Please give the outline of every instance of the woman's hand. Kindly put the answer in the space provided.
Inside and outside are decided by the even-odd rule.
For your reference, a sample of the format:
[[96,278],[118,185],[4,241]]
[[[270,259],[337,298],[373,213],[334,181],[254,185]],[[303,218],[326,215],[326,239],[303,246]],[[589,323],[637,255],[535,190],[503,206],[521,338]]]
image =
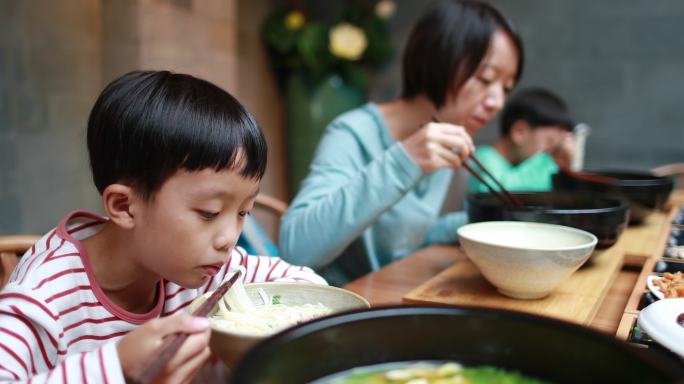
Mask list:
[[116,345],[124,376],[128,378],[136,378],[149,365],[159,352],[165,338],[177,333],[190,333],[190,335],[159,375],[156,382],[183,383],[189,382],[210,356],[208,345],[210,333],[209,323],[207,319],[194,317],[182,314],[151,320],[122,338]]
[[445,123],[430,122],[421,128],[416,132],[401,142],[405,149],[408,153],[418,165],[425,174],[441,168],[459,168],[462,164],[474,151],[474,145],[470,136],[462,126]]

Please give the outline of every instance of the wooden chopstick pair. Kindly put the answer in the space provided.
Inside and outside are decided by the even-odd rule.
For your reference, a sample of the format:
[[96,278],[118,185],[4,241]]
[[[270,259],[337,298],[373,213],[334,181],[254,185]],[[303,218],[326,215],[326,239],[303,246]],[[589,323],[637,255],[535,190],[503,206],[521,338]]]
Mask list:
[[[159,353],[146,368],[135,377],[127,379],[127,383],[142,384],[152,383],[159,375],[161,371],[168,363],[189,336],[189,333],[178,333],[169,337],[159,349]],[[206,301],[202,303],[198,309],[192,315],[196,317],[206,317],[242,274],[238,269],[230,279],[222,284],[218,289],[214,291]]]
[[[469,158],[471,160],[498,186],[499,190],[497,190],[469,164],[467,160],[462,162],[463,167],[479,181],[488,188],[491,193],[506,205],[518,208],[523,208],[524,206],[521,200],[507,190],[479,160],[474,153],[470,153]],[[432,117],[433,122],[442,122],[435,116]]]

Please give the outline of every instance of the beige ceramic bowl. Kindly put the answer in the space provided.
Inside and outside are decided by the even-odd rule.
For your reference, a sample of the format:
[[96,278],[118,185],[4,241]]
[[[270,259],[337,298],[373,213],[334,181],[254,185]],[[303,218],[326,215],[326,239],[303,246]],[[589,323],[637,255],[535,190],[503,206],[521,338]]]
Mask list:
[[519,299],[538,299],[546,296],[560,285],[588,259],[597,242],[597,238],[591,233],[570,227],[548,224],[523,222],[493,221],[468,224],[459,228],[458,235],[467,255],[480,270],[484,277],[504,295]]
[[[280,303],[287,305],[299,305],[320,303],[331,309],[333,313],[348,310],[366,308],[370,307],[368,301],[359,295],[350,291],[335,287],[316,284],[281,282],[269,282],[267,283],[253,283],[244,285],[247,294],[256,305],[261,305],[263,302],[257,291],[261,287],[269,297],[276,295],[280,295]],[[258,342],[268,336],[252,336],[229,331],[212,326],[210,345],[211,351],[228,366],[233,366],[244,352]],[[198,306],[212,293],[209,293],[196,299],[192,305],[192,309]]]

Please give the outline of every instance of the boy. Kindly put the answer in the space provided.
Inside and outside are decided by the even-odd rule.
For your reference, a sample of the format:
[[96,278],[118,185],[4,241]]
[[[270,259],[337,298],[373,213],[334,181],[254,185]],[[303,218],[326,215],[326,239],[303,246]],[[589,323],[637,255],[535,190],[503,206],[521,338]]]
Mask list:
[[115,384],[139,373],[156,353],[165,336],[182,331],[192,334],[162,372],[162,379],[174,382],[188,382],[209,357],[207,320],[181,315],[196,296],[215,289],[241,266],[246,269],[245,282],[279,280],[326,283],[309,269],[289,265],[277,258],[249,256],[234,248],[245,217],[252,207],[266,164],[266,142],[254,118],[234,97],[210,83],[187,75],[158,72],[131,72],[109,84],[97,100],[89,117],[87,139],[94,182],[102,196],[107,219],[81,210],[68,215],[25,254],[0,297],[0,381],[98,382]]
[[[501,138],[492,146],[479,146],[474,154],[502,184],[507,190],[546,191],[551,190],[551,175],[559,170],[559,167],[569,167],[574,149],[572,130],[575,125],[563,100],[548,90],[537,88],[530,88],[517,93],[512,97],[503,110],[501,120]],[[469,192],[489,192],[486,186],[470,175]],[[492,181],[489,185],[496,185]]]

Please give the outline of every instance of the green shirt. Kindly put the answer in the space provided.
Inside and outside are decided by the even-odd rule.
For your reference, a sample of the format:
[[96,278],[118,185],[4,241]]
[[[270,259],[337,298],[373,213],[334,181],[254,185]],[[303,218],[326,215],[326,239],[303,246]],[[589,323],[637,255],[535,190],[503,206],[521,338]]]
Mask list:
[[[548,191],[552,189],[551,175],[558,172],[559,168],[551,156],[545,152],[540,152],[517,165],[513,165],[491,146],[479,146],[476,150],[476,156],[480,161],[501,184],[508,190],[521,191]],[[469,179],[469,192],[489,192],[486,186],[470,174]],[[493,186],[497,185],[493,181],[482,172],[479,173]],[[479,170],[478,166],[472,166],[477,170]]]

